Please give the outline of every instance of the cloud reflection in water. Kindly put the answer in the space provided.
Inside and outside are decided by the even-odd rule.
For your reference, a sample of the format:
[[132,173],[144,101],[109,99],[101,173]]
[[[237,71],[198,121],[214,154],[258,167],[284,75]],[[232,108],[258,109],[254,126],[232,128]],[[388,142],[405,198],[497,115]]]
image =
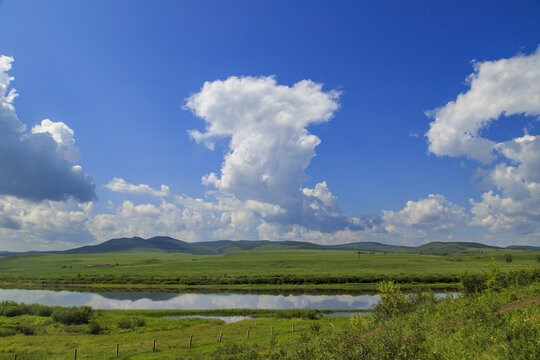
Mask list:
[[353,309],[368,309],[373,307],[379,299],[378,295],[291,295],[287,296],[277,295],[229,294],[196,294],[144,293],[109,293],[101,294],[61,291],[39,290],[0,289],[0,301],[7,300],[29,303],[38,303],[46,305],[75,306],[89,305],[97,309],[189,309],[197,310],[212,309],[239,308],[262,309],[299,309],[303,308],[344,310]]

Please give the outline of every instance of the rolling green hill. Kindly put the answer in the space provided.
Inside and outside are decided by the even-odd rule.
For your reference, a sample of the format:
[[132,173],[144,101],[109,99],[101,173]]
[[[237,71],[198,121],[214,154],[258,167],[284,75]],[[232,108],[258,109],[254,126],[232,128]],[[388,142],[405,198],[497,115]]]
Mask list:
[[261,250],[291,250],[295,249],[304,250],[347,250],[351,251],[385,253],[434,254],[452,254],[489,252],[506,250],[523,251],[531,250],[538,251],[540,247],[528,246],[512,246],[504,248],[471,242],[433,242],[416,247],[399,246],[383,244],[375,242],[363,242],[335,245],[321,245],[308,242],[296,241],[256,241],[242,240],[238,241],[226,240],[190,243],[164,236],[147,239],[137,237],[112,239],[97,245],[85,246],[65,251],[62,253],[77,254],[89,254],[142,251],[156,251],[168,253],[188,253],[196,255],[208,255],[227,254],[240,251]]

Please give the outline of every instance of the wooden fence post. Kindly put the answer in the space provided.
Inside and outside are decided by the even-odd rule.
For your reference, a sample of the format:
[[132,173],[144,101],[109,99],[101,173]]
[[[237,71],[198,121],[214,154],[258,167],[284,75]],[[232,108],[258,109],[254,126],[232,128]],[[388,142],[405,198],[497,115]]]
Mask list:
[[223,341],[222,340],[223,331],[221,331],[219,337],[219,342]]
[[13,360],[16,360],[17,358],[17,354],[14,354],[14,356]]
[[246,339],[249,339],[250,331],[250,327],[248,327],[247,334],[246,335]]
[[292,332],[296,331],[294,329],[294,322],[292,322]]
[[271,340],[273,337],[273,327],[271,327]]
[[77,350],[75,347],[74,354],[74,360],[77,360]]
[[192,343],[193,335],[190,335],[189,344],[190,349],[192,347]]
[[156,342],[155,338],[154,340],[153,338],[153,350],[151,351],[155,352]]
[[119,354],[119,343],[117,343],[116,346],[116,356],[120,355]]

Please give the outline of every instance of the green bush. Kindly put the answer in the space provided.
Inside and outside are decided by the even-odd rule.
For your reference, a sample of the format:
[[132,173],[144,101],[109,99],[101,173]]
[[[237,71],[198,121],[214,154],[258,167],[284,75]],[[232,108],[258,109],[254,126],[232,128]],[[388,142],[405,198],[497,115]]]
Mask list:
[[310,325],[310,329],[312,333],[317,334],[321,331],[321,324],[317,322],[313,321]]
[[490,271],[486,274],[472,274],[466,273],[462,275],[460,285],[462,293],[466,296],[483,291],[487,289],[498,291],[511,286],[521,286],[533,284],[535,282],[540,278],[540,267],[535,267],[537,268],[510,271],[505,273],[501,272],[493,257],[490,266]]
[[143,326],[146,324],[146,320],[144,318],[138,317],[134,317],[132,318],[128,317],[124,317],[117,321],[117,327],[123,329],[130,329]]
[[134,320],[133,321],[134,327],[142,327],[146,325],[146,321],[145,318],[140,317],[136,317],[132,319]]
[[487,275],[487,279],[486,283],[488,289],[498,291],[508,286],[509,277],[504,275],[501,271],[494,257],[492,257],[490,263],[489,262],[490,269]]
[[12,317],[21,315],[25,314],[24,304],[19,304],[15,302],[11,301],[3,301],[0,305],[0,315],[8,317]]
[[107,330],[107,326],[99,321],[93,320],[94,321],[90,321],[88,325],[88,333],[91,334],[99,334],[103,333]]
[[60,308],[56,310],[52,313],[52,319],[65,325],[71,325],[84,324],[88,323],[93,313],[93,309],[88,306],[74,307],[76,306],[68,308]]
[[25,315],[33,315],[46,317],[51,315],[55,307],[40,305],[42,304],[31,304],[19,303],[12,301],[2,301],[0,304],[0,316],[12,317],[16,316]]
[[33,325],[21,324],[17,324],[12,326],[12,328],[17,332],[21,334],[28,335],[34,335],[36,331],[34,326]]
[[32,304],[30,305],[29,306],[30,314],[43,317],[47,317],[51,316],[55,308],[55,307],[50,306],[46,306],[39,304]]
[[483,291],[487,288],[487,276],[484,274],[471,274],[466,272],[462,275],[460,285],[461,291],[463,295],[468,296],[475,293]]
[[407,311],[410,307],[410,304],[407,300],[406,296],[400,291],[400,285],[390,280],[381,282],[377,286],[380,298],[373,311],[374,315],[378,318],[384,319]]
[[132,322],[130,318],[128,317],[122,317],[124,318],[120,318],[117,323],[117,327],[123,329],[129,329],[134,327]]
[[435,295],[433,291],[428,289],[428,290],[417,289],[411,293],[407,295],[407,299],[410,305],[416,306],[425,303],[434,303],[436,300]]
[[5,325],[4,327],[0,328],[0,337],[12,336],[13,335],[20,334],[29,335],[33,335],[36,333],[36,329],[33,325],[23,324],[14,324],[10,325]]

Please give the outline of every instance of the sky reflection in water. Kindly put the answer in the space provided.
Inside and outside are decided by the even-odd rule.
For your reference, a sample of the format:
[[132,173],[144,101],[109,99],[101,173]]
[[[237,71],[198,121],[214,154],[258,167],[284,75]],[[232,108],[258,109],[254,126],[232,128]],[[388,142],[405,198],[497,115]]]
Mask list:
[[89,305],[97,309],[189,309],[197,310],[214,309],[248,308],[255,309],[300,309],[304,308],[344,310],[353,309],[368,309],[373,307],[379,299],[378,295],[291,295],[287,296],[277,295],[229,294],[201,294],[139,293],[104,293],[100,294],[79,292],[40,290],[0,289],[0,301],[7,300],[29,303],[38,303],[46,305],[75,306]]

